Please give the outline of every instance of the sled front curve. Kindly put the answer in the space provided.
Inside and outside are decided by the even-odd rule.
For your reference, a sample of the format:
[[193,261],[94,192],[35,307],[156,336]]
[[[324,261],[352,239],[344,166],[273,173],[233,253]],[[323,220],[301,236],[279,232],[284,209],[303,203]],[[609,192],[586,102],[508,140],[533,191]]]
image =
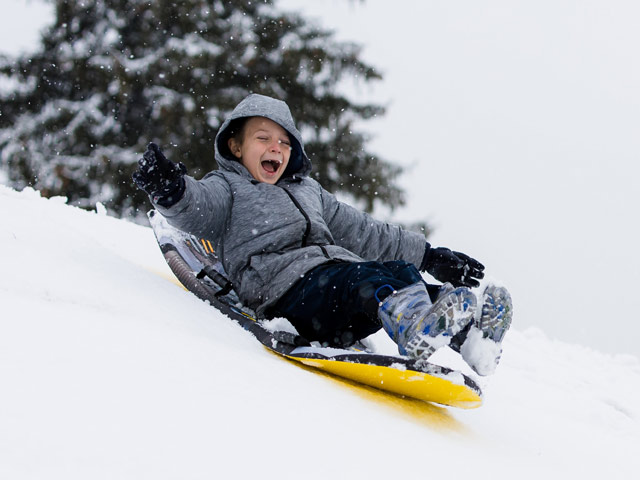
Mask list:
[[285,357],[313,368],[387,392],[423,401],[465,409],[473,409],[482,406],[482,397],[476,392],[465,385],[458,384],[443,378],[412,370],[384,366],[325,359],[299,357],[294,355],[284,355]]

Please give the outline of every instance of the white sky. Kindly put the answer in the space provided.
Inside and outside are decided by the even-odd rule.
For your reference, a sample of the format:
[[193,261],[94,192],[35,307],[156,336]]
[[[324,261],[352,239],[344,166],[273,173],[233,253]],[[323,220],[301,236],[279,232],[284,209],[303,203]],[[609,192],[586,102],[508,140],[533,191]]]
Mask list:
[[[431,242],[463,251],[486,263],[488,274],[504,282],[513,292],[517,325],[524,327],[536,324],[551,336],[612,351],[640,353],[640,317],[637,306],[640,232],[637,210],[640,202],[640,62],[637,48],[640,43],[640,4],[631,0],[541,0],[534,2],[506,0],[404,1],[394,9],[387,0],[352,2],[345,0],[280,0],[281,7],[300,9],[338,31],[339,37],[365,45],[364,57],[384,73],[385,80],[376,87],[348,87],[356,99],[374,99],[389,106],[386,117],[366,127],[377,134],[370,150],[410,167],[400,183],[408,192],[408,206],[392,214],[398,221],[428,219],[438,228]],[[0,50],[16,52],[31,47],[50,12],[38,2],[7,0],[14,6],[0,17]]]
[[40,37],[40,30],[46,25],[52,21],[53,10],[50,5],[45,4],[42,0],[3,0],[3,8],[0,17],[0,52],[14,54],[22,53],[28,51],[33,50],[39,41]]

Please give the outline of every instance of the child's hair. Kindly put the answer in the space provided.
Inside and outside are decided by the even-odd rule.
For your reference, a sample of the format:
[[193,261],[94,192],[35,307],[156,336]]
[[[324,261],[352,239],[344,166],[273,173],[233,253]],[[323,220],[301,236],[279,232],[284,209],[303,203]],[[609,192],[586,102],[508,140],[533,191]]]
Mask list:
[[227,139],[234,138],[240,143],[244,142],[243,141],[245,126],[250,117],[243,117],[232,120],[227,128]]
[[231,121],[225,130],[218,142],[218,147],[223,157],[233,160],[237,160],[228,147],[228,139],[235,138],[241,145],[244,139],[244,134],[245,126],[250,117],[241,117]]

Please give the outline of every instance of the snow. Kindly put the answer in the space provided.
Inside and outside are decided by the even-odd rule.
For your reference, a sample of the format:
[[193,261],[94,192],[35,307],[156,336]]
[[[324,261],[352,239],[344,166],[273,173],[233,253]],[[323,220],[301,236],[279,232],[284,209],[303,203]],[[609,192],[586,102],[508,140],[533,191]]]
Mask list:
[[[395,397],[320,374],[269,353],[249,334],[173,282],[150,229],[105,215],[103,205],[94,213],[66,205],[64,198],[43,199],[33,189],[17,192],[0,185],[0,244],[3,272],[0,282],[0,386],[0,478],[22,479],[149,478],[343,478],[351,475],[376,479],[421,475],[437,478],[567,478],[632,477],[640,466],[636,448],[640,443],[640,360],[631,355],[611,355],[548,338],[541,330],[513,328],[506,337],[502,362],[494,376],[484,380],[485,405],[473,411],[450,409]],[[435,354],[445,363],[454,363],[455,353],[444,351]]]
[[495,373],[496,363],[496,358],[499,358],[501,354],[500,346],[488,338],[483,338],[482,331],[474,326],[468,333],[465,343],[461,347],[460,351],[466,362],[473,366],[477,372],[483,375],[489,375]]
[[[496,375],[482,380],[486,405],[475,411],[448,409],[395,397],[312,372],[267,352],[250,335],[174,284],[149,229],[109,217],[102,204],[92,213],[67,206],[62,198],[44,200],[34,191],[17,192],[0,185],[0,247],[3,253],[0,292],[0,479],[168,478],[404,478],[408,476],[443,478],[635,478],[640,465],[636,450],[640,444],[640,371],[636,295],[640,257],[635,254],[640,237],[636,210],[639,198],[638,128],[638,4],[629,0],[511,2],[507,0],[411,3],[412,15],[381,0],[363,2],[282,0],[278,5],[316,15],[343,39],[365,44],[364,56],[386,76],[377,86],[355,87],[352,95],[388,105],[388,114],[367,128],[377,134],[370,150],[409,166],[401,184],[408,192],[408,206],[393,215],[408,222],[426,218],[437,228],[432,241],[479,257],[514,293],[515,316]],[[51,4],[13,0],[14,6],[3,13],[0,52],[34,51],[41,27],[52,19]],[[469,371],[458,356],[444,349],[433,361]],[[369,340],[378,346],[391,348],[384,334]],[[144,67],[144,59],[122,59],[133,69]],[[458,187],[454,197],[443,178],[454,178]],[[0,78],[0,89],[25,88]],[[591,347],[558,341],[559,336]],[[184,49],[216,47],[185,44]]]

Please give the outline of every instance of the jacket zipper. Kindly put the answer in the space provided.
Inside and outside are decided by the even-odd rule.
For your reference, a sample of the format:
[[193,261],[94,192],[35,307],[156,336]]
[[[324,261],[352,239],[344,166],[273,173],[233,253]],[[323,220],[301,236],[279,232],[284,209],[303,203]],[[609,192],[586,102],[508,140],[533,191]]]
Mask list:
[[[307,246],[308,237],[310,233],[311,227],[311,222],[310,218],[306,212],[297,200],[290,191],[283,187],[279,187],[285,191],[296,207],[304,217],[306,222],[306,228],[302,240],[302,246],[303,248]],[[332,259],[323,245],[318,247],[322,250],[324,256],[328,259]]]
[[296,207],[301,213],[304,217],[306,222],[306,228],[302,240],[302,247],[306,247],[311,228],[311,223],[310,218],[299,203],[292,193],[285,188],[281,187],[286,193],[292,201]]

